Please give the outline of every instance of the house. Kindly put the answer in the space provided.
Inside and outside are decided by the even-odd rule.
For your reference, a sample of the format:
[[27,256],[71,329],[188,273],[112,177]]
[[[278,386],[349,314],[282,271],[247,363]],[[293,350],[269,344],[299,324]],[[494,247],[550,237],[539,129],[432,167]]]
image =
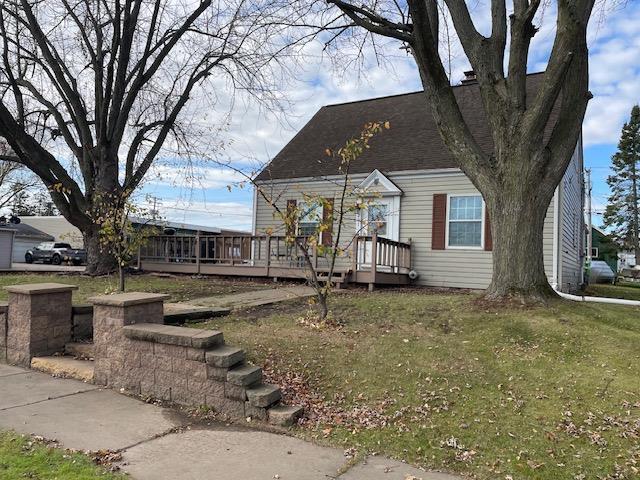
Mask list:
[[5,228],[3,225],[0,229],[0,271],[5,270],[10,270],[12,265],[13,238],[15,234],[13,230]]
[[[353,282],[406,284],[410,274],[418,285],[483,289],[489,285],[492,274],[492,245],[484,202],[480,194],[456,164],[441,140],[423,92],[405,94],[325,106],[319,110],[256,178],[257,183],[276,198],[281,209],[304,204],[305,195],[320,194],[328,199],[336,198],[342,181],[337,162],[325,154],[327,148],[339,148],[349,138],[359,134],[364,124],[371,121],[389,121],[391,128],[373,139],[370,147],[351,167],[353,188],[371,193],[371,198],[358,213],[354,213],[345,221],[343,237],[345,252],[338,269]],[[580,140],[565,175],[558,187],[548,209],[544,229],[544,265],[550,283],[564,291],[576,291],[583,281],[584,243],[583,192],[583,154]],[[493,148],[476,82],[466,81],[453,88],[461,110],[473,134],[485,151],[490,152]],[[259,194],[254,195],[253,235],[285,235],[285,227]],[[316,210],[313,216],[306,215],[298,220],[296,234],[303,235],[314,228],[325,214],[319,205],[305,205],[300,211]],[[528,76],[527,88],[530,96],[536,92],[543,78],[542,73]],[[322,233],[321,243],[335,235],[335,224]],[[272,247],[268,254],[272,266],[276,256]]]
[[592,250],[591,254],[592,260],[601,260],[606,262],[614,273],[618,271],[618,257],[619,249],[617,245],[606,232],[597,227],[593,226],[592,229]]
[[[51,241],[56,241],[70,243],[73,248],[82,248],[84,244],[82,234],[79,229],[66,220],[62,215],[56,216],[27,216],[21,217],[22,224],[28,225],[44,232],[51,237]],[[146,219],[132,216],[131,220],[134,225],[141,226],[152,226],[168,233],[180,235],[194,235],[199,232],[206,234],[216,235],[225,234],[236,234],[240,232],[221,229],[216,227],[212,227],[176,222],[160,220]]]
[[13,230],[14,234],[12,260],[14,263],[21,262],[25,262],[25,255],[28,250],[32,249],[39,244],[43,242],[50,242],[54,241],[53,236],[47,234],[29,225],[23,223],[15,224],[8,223],[1,228]]

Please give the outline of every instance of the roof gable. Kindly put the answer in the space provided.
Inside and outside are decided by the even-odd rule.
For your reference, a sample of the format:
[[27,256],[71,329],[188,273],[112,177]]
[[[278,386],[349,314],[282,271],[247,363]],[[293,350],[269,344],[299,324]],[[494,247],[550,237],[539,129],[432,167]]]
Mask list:
[[368,194],[366,193],[377,194],[383,196],[395,196],[402,195],[403,191],[377,169],[375,169],[369,176],[358,185],[357,190],[362,194]]

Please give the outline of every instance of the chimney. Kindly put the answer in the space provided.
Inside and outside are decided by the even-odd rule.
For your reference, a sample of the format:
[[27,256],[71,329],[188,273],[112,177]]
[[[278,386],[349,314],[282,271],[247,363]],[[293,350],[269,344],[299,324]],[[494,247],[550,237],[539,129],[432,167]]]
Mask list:
[[462,85],[466,85],[470,84],[477,83],[477,78],[476,74],[474,70],[464,71],[465,78],[463,79],[461,83]]

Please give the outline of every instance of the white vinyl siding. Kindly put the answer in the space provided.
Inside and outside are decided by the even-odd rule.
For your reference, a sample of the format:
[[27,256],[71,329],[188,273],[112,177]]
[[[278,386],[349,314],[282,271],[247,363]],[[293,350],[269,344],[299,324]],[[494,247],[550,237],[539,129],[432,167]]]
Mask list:
[[574,292],[578,290],[583,280],[582,275],[585,232],[584,228],[583,205],[583,165],[580,144],[575,152],[564,176],[559,186],[560,194],[560,208],[561,212],[559,234],[559,250],[560,254],[559,269],[559,286],[562,291],[569,292]]
[[[433,194],[466,195],[480,195],[468,178],[460,172],[448,173],[403,172],[398,174],[388,173],[387,177],[404,192],[399,202],[400,219],[399,240],[405,242],[411,240],[412,249],[412,266],[420,275],[417,284],[426,286],[483,289],[489,285],[492,273],[492,252],[479,249],[459,249],[431,250]],[[336,212],[338,207],[338,196],[336,183],[327,180],[305,181],[293,181],[289,183],[274,183],[271,188],[273,195],[280,198],[281,208],[286,208],[286,199],[295,199],[299,202],[303,201],[303,192],[310,194],[319,194],[336,197]],[[268,229],[273,229],[274,235],[284,235],[284,227],[273,214],[273,210],[262,199],[258,198],[256,209],[256,235],[262,235]],[[553,282],[553,201],[547,212],[543,237],[544,265],[549,279]],[[347,248],[356,230],[355,215],[347,219],[342,231],[349,232],[341,237],[342,245]],[[355,176],[352,180],[355,185],[366,176]],[[344,267],[350,267],[350,261],[346,258],[340,263]],[[334,225],[334,232],[338,231]]]

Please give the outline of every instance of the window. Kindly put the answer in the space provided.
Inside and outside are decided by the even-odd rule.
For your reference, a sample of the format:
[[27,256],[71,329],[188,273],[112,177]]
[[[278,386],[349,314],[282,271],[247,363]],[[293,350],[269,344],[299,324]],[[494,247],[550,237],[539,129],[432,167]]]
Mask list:
[[382,236],[386,236],[387,232],[388,214],[388,205],[384,204],[380,204],[378,205],[371,205],[368,207],[367,230],[367,234],[370,235],[376,234]]
[[483,215],[483,202],[481,196],[449,196],[448,223],[448,246],[455,248],[467,247],[476,248],[482,247]]
[[298,231],[298,236],[311,236],[316,235],[323,217],[323,206],[316,203],[311,204],[305,203],[301,203],[299,212]]

